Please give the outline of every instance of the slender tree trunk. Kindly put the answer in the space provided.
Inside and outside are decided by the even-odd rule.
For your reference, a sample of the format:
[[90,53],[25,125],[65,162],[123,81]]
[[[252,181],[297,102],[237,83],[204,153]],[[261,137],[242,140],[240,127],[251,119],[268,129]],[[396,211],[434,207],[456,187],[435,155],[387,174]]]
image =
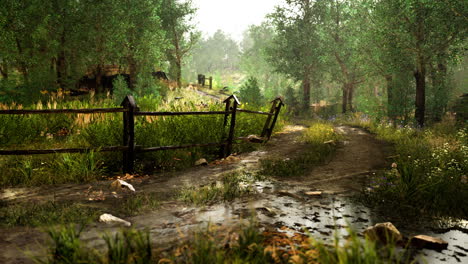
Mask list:
[[9,76],[8,75],[8,67],[7,63],[3,63],[1,64],[0,65],[0,73],[3,79],[7,80]]
[[348,83],[347,87],[348,93],[347,102],[349,111],[354,111],[353,103],[354,89],[354,83]]
[[418,68],[415,72],[414,75],[416,83],[416,95],[415,106],[416,104],[415,118],[419,126],[422,127],[424,126],[425,116],[425,92],[426,82],[425,84],[426,72],[425,65],[421,64],[420,64]]
[[129,70],[129,88],[133,90],[135,86],[136,82],[137,68],[136,62],[133,58],[129,58],[128,60]]
[[342,90],[342,112],[344,115],[347,111],[348,94],[346,84],[344,84]]
[[394,122],[395,122],[396,118],[396,111],[395,106],[396,108],[395,101],[395,96],[394,92],[393,79],[392,75],[386,75],[385,78],[386,82],[387,96],[387,114],[390,119]]
[[176,64],[176,76],[177,84],[178,88],[182,87],[181,77],[182,75],[182,64],[181,60],[179,56],[177,56],[175,64]]
[[64,49],[65,45],[65,33],[62,33],[60,40],[60,51],[57,58],[56,63],[56,73],[57,81],[59,88],[65,88],[66,83],[65,82],[66,76],[67,78],[66,63],[66,57]]
[[95,75],[96,83],[96,93],[103,91],[102,79],[103,73],[103,65],[100,63],[99,63],[96,68],[96,73],[95,71],[96,77]]
[[304,110],[308,111],[310,103],[310,94],[311,84],[310,77],[308,71],[306,71],[306,74],[304,75],[303,84],[302,82],[303,88],[303,104]]
[[16,38],[16,47],[17,45],[18,52],[21,58],[19,62],[19,66],[18,70],[22,73],[24,80],[25,84],[29,82],[29,78],[27,66],[23,58],[24,56],[23,50],[20,42],[18,38]]

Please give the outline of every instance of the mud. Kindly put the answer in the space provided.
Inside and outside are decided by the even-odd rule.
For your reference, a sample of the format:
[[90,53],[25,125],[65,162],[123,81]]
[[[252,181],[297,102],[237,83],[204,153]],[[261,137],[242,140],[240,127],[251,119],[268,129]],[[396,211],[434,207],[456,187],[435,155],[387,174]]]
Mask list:
[[[285,227],[296,232],[310,233],[317,239],[331,242],[336,231],[340,237],[347,237],[349,227],[358,232],[375,223],[389,221],[363,205],[353,202],[352,196],[361,190],[363,182],[375,171],[390,165],[385,159],[389,154],[389,147],[361,129],[344,126],[336,127],[337,131],[345,135],[345,139],[334,156],[327,164],[318,167],[301,177],[258,182],[253,186],[257,193],[251,196],[240,198],[231,203],[225,203],[202,207],[187,206],[171,198],[182,185],[203,185],[214,181],[224,173],[235,170],[255,171],[261,158],[274,156],[287,157],[298,155],[306,146],[297,139],[304,127],[300,126],[288,126],[283,132],[279,133],[265,146],[257,151],[240,155],[232,162],[211,165],[177,173],[157,175],[138,182],[132,182],[137,191],[154,192],[167,199],[158,210],[144,215],[127,218],[136,228],[150,230],[154,245],[162,245],[174,241],[194,230],[201,228],[209,223],[228,225],[255,216],[261,225],[279,229]],[[423,250],[417,257],[428,263],[462,263],[468,261],[468,234],[460,230],[446,230],[436,233],[431,225],[413,225],[397,217],[391,221],[406,235],[425,234],[439,237],[449,242],[449,248],[441,252]],[[0,245],[3,249],[0,258],[0,263],[27,263],[31,262],[24,254],[24,250],[30,250],[33,255],[44,256],[47,238],[40,229],[26,228],[0,229]],[[0,198],[12,202],[23,200],[66,199],[84,199],[83,193],[90,185],[66,186],[44,189],[12,189],[3,191]],[[104,244],[100,238],[103,232],[113,232],[119,229],[99,223],[94,223],[86,229],[82,237],[91,246],[98,247]],[[93,184],[93,188],[105,188],[110,182]],[[322,191],[321,195],[307,196],[308,191]]]

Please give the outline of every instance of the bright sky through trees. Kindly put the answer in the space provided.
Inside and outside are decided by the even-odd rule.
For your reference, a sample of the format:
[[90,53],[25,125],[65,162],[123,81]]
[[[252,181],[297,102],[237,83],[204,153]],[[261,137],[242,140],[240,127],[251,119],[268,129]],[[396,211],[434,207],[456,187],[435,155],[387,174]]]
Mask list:
[[261,23],[264,19],[266,14],[273,12],[275,6],[283,2],[283,0],[193,0],[194,6],[198,8],[198,13],[196,19],[198,23],[198,28],[205,34],[211,35],[219,29],[232,36],[237,41],[241,41],[243,32],[247,29],[249,25]]

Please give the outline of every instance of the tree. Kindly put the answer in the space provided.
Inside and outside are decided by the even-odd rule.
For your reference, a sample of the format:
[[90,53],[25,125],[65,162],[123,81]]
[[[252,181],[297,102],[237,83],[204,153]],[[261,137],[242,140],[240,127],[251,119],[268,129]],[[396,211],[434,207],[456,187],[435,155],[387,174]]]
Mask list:
[[303,94],[302,104],[305,110],[309,108],[310,100],[311,80],[317,77],[320,67],[322,52],[319,39],[318,16],[319,15],[316,2],[309,0],[287,0],[287,6],[281,7],[277,7],[275,12],[270,15],[270,19],[274,26],[277,33],[273,39],[272,44],[267,50],[269,59],[276,71],[285,74],[295,80],[302,82]]
[[262,95],[259,87],[258,80],[254,77],[250,76],[247,80],[241,87],[240,90],[240,97],[243,102],[246,102],[258,105],[262,104],[263,100],[263,96]]
[[200,37],[200,33],[195,31],[194,26],[190,23],[196,10],[192,6],[192,2],[189,1],[181,3],[176,0],[162,0],[162,6],[165,7],[161,10],[162,26],[166,32],[166,36],[171,44],[170,47],[166,50],[167,56],[171,66],[170,73],[176,79],[178,87],[181,87],[182,70],[183,60],[194,47]]
[[260,86],[263,90],[265,97],[273,99],[275,97],[280,93],[280,88],[287,87],[289,83],[289,79],[283,74],[274,71],[276,70],[268,60],[267,53],[267,49],[272,45],[272,41],[275,35],[275,32],[273,27],[266,23],[263,23],[258,26],[251,25],[248,30],[244,32],[243,40],[241,43],[241,47],[242,51],[240,59],[240,69],[248,76],[254,76],[259,80]]
[[193,50],[191,59],[187,67],[188,67],[187,71],[191,74],[191,78],[195,78],[197,74],[210,74],[230,72],[237,71],[239,68],[239,62],[240,52],[238,44],[230,37],[220,30],[218,30],[211,36],[205,39],[201,39],[194,48]]
[[[381,21],[385,34],[395,42],[398,43],[400,49],[409,52],[412,63],[412,71],[414,78],[416,89],[415,108],[416,106],[415,118],[419,126],[424,127],[426,111],[426,90],[428,75],[428,70],[431,65],[436,65],[433,69],[433,73],[438,72],[442,74],[433,74],[436,86],[441,87],[442,83],[437,83],[437,78],[442,78],[447,67],[447,57],[453,57],[456,51],[452,48],[458,45],[466,38],[467,28],[466,20],[467,8],[468,8],[463,0],[447,1],[413,0],[382,0],[375,2],[376,11],[382,14]],[[439,88],[443,90],[447,88]]]

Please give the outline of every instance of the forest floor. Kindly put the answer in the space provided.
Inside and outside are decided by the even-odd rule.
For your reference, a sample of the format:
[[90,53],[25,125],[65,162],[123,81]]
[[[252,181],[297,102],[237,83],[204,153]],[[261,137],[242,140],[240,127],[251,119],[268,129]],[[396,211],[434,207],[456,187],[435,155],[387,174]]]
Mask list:
[[[348,235],[347,226],[358,232],[376,223],[390,221],[355,200],[355,196],[359,194],[368,178],[381,169],[390,166],[390,162],[386,159],[391,153],[391,146],[379,140],[364,130],[347,126],[336,126],[335,130],[344,136],[344,140],[340,142],[335,154],[324,164],[314,168],[304,175],[295,177],[268,179],[253,183],[255,193],[228,202],[197,206],[189,205],[178,199],[177,194],[183,186],[205,186],[215,183],[226,173],[238,171],[256,172],[260,167],[260,159],[271,158],[292,158],[302,154],[308,146],[298,139],[306,127],[294,124],[275,134],[269,142],[256,151],[237,155],[232,158],[183,171],[136,178],[127,180],[135,187],[137,193],[146,192],[154,193],[160,201],[160,208],[148,213],[126,218],[135,228],[149,230],[154,244],[162,247],[203,227],[208,223],[222,225],[234,224],[254,214],[261,226],[296,232],[309,232],[313,237],[331,242],[334,231],[343,236]],[[66,200],[89,202],[90,190],[100,191],[102,201],[92,201],[96,206],[105,208],[113,205],[105,202],[116,198],[110,187],[111,181],[82,185],[68,185],[47,188],[11,189],[3,190],[0,194],[0,200],[10,203],[25,201],[38,203],[49,200],[59,201]],[[46,254],[48,238],[41,228],[15,227],[0,229],[0,263],[25,263],[30,262],[25,252],[31,255],[40,256]],[[449,242],[449,249],[441,253],[429,251],[421,252],[425,257],[436,262],[444,260],[455,263],[468,260],[466,256],[459,255],[457,247],[468,248],[467,234],[456,231],[450,231],[444,234],[435,234]],[[103,246],[105,242],[100,238],[104,232],[115,232],[120,228],[100,223],[96,220],[83,231],[82,238],[92,246]],[[434,235],[430,226],[418,224],[412,225],[397,217],[391,221],[406,235],[423,234]],[[321,195],[307,195],[311,191],[320,191]]]

